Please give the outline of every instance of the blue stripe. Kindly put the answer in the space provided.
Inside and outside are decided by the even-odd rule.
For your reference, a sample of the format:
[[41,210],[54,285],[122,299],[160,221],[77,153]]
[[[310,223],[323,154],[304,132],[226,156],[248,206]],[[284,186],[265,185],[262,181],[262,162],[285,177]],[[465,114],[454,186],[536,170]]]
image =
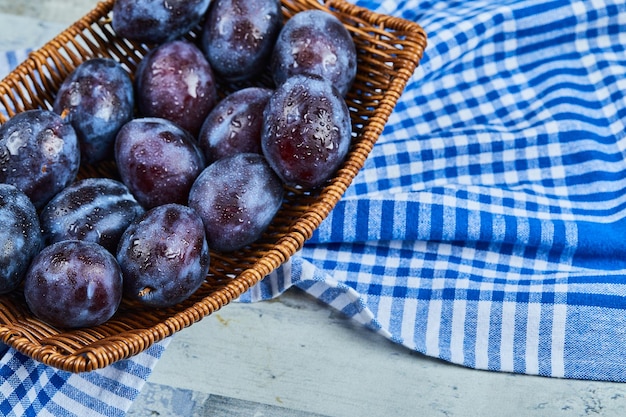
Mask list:
[[606,284],[623,285],[626,280],[625,274],[617,273],[616,274],[590,275],[582,275],[584,276],[575,275],[568,278],[568,284]]
[[331,241],[338,242],[343,241],[343,230],[345,219],[345,211],[341,209],[336,207],[333,212],[331,234]]
[[[543,97],[549,95],[554,89],[559,87],[564,90],[566,85],[570,85],[573,88],[565,91],[576,91],[580,90],[584,91],[593,92],[593,87],[585,84],[588,79],[589,73],[585,67],[580,66],[580,61],[582,57],[580,53],[576,52],[574,53],[563,53],[558,55],[554,55],[520,66],[520,71],[532,73],[538,68],[545,66],[549,68],[539,73],[528,80],[529,84],[537,86],[544,83],[548,84],[542,90]],[[568,79],[568,75],[576,78],[580,78],[580,83],[574,83],[570,81],[563,81]],[[556,66],[556,68],[551,67]]]
[[[566,180],[567,185],[571,186],[582,185],[598,182],[602,182],[621,183],[622,179],[625,178],[626,168],[625,168],[615,172],[611,172],[594,170],[577,174],[572,173]],[[582,201],[587,201],[600,200],[594,197],[602,195],[602,190],[595,190],[600,192],[599,193],[588,193],[595,198],[588,198]],[[576,194],[571,199],[577,199]]]
[[626,233],[626,218],[617,222],[609,224],[602,224],[586,222],[581,221],[577,223],[578,231],[578,246],[572,261],[573,265],[587,268],[603,270],[617,270],[626,268],[626,241],[623,237]]
[[488,358],[488,369],[493,370],[498,370],[501,366],[500,346],[502,330],[502,303],[496,302],[491,304],[490,318],[489,335]]
[[611,295],[605,294],[582,293],[574,292],[568,292],[567,297],[567,303],[570,305],[593,307],[600,307],[608,309],[626,310],[626,296]]
[[[623,162],[623,156],[620,152],[608,153],[602,151],[591,149],[585,149],[563,155],[562,159],[563,165],[576,165],[588,161],[614,163],[620,164],[619,163]],[[573,138],[569,133],[573,133],[569,131],[567,137],[571,140],[578,140],[577,138]],[[579,137],[579,139],[586,139],[589,137]]]
[[390,240],[396,238],[398,238],[395,232],[394,222],[395,202],[389,200],[385,200],[382,202],[381,213],[381,239],[386,240]]
[[476,301],[468,300],[467,304],[464,329],[464,338],[463,342],[464,354],[464,365],[471,367],[476,367],[476,358],[475,354],[476,350],[476,340],[477,336],[476,334],[478,326],[478,310]]
[[[523,20],[527,18],[535,19],[539,16],[548,16],[557,9],[559,9],[568,4],[568,2],[558,1],[535,3],[524,4],[524,8],[513,10],[513,17],[517,20]],[[545,32],[549,32],[553,30],[549,25],[544,25],[542,26],[538,26],[541,30],[528,29],[521,32],[517,30],[517,34],[521,36],[533,36]]]
[[439,339],[438,346],[440,359],[451,360],[452,355],[450,347],[451,347],[451,341],[453,329],[452,328],[454,306],[453,303],[447,302],[442,303],[440,321]]

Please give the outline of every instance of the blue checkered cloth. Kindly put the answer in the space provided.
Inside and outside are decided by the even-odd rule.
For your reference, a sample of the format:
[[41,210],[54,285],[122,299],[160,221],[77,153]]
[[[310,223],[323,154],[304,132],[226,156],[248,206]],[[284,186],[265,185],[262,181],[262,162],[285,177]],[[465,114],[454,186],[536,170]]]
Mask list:
[[[559,377],[626,382],[626,181],[626,44],[619,35],[626,22],[625,1],[523,0],[478,1],[358,0],[359,6],[419,22],[429,35],[429,48],[365,166],[338,205],[297,255],[240,298],[243,303],[271,299],[294,285],[391,340],[423,354],[472,368]],[[124,415],[168,341],[134,358],[90,374],[72,375],[43,366],[9,349],[0,350],[0,413],[7,415]],[[21,59],[14,56],[0,61],[4,69]]]
[[245,296],[246,301],[270,298],[295,285],[390,339],[427,355],[472,368],[569,378],[626,381],[626,84],[625,1],[556,0],[445,1],[393,0],[379,2],[363,0],[357,3],[373,10],[419,22],[429,35],[429,44],[419,70],[411,80],[372,154],[346,195],[298,255]]

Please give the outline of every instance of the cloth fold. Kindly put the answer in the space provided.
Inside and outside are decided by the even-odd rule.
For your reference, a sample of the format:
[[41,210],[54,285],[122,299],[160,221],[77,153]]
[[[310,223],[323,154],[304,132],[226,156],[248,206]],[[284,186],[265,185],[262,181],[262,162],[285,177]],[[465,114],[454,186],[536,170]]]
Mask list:
[[[344,197],[300,252],[237,301],[248,302],[271,299],[294,285],[395,342],[428,355],[473,368],[557,377],[626,382],[626,192],[626,129],[626,46],[620,30],[626,23],[626,5],[623,1],[525,0],[477,1],[357,0],[359,6],[421,23],[429,37],[429,47],[364,167]],[[167,340],[132,359],[90,374],[72,375],[48,368],[0,345],[0,411],[5,415],[124,415],[167,344]],[[0,62],[5,73],[21,59],[11,51]]]

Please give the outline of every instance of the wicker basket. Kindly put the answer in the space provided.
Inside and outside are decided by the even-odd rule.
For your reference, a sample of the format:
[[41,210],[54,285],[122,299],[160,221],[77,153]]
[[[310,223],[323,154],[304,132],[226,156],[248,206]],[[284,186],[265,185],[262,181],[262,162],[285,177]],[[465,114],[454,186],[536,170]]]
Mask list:
[[[282,264],[298,251],[336,204],[361,168],[375,143],[405,86],[421,59],[426,43],[426,36],[420,25],[397,18],[373,13],[340,0],[327,0],[323,5],[317,0],[282,0],[285,19],[300,11],[312,8],[330,10],[344,23],[354,38],[358,53],[358,76],[347,98],[351,111],[354,134],[353,142],[347,161],[323,189],[315,192],[288,190],[284,205],[267,232],[258,242],[236,253],[225,254],[211,253],[211,268],[205,283],[190,299],[169,309],[148,309],[124,300],[116,315],[106,323],[96,327],[69,331],[54,328],[34,317],[27,308],[21,290],[0,297],[0,340],[22,353],[48,365],[71,372],[82,372],[98,369],[142,352],[153,344],[193,324],[231,302]],[[131,74],[149,47],[116,36],[110,24],[113,0],[107,0],[100,3],[89,13],[30,56],[0,83],[0,122],[17,113],[34,108],[51,108],[55,93],[66,76],[79,64],[87,59],[100,56],[111,57],[122,63]],[[82,168],[79,177],[106,176],[116,178],[116,171],[112,161]],[[187,36],[196,38],[197,30]]]

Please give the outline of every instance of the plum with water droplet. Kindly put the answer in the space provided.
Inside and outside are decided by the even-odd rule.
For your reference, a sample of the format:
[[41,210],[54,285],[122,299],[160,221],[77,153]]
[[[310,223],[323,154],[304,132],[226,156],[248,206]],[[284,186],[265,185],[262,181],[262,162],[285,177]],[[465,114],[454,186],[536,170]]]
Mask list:
[[259,87],[251,87],[233,92],[218,103],[205,120],[198,136],[198,145],[208,164],[221,158],[239,153],[261,153],[261,130],[263,122],[263,111],[268,102],[273,90]]
[[123,282],[121,270],[114,256],[103,247],[93,242],[66,240],[45,247],[33,260],[24,280],[24,294],[27,305],[35,316],[51,325],[63,328],[76,328],[96,326],[105,322],[113,316],[119,307],[122,298]]
[[126,185],[138,202],[146,209],[169,203],[183,203],[187,201],[188,192],[196,178],[205,167],[204,159],[193,137],[186,131],[170,121],[160,118],[137,118],[128,123],[121,128],[116,138],[115,147],[115,159],[122,182]]
[[78,140],[75,130],[68,121],[52,111],[37,109],[23,112],[12,117],[0,127],[0,182],[14,185],[29,197],[37,209],[42,208],[50,199],[73,181],[77,175],[80,164],[80,152]]
[[44,246],[44,242],[36,210],[29,198],[14,186],[7,184],[0,184],[0,228],[2,232],[0,236],[0,294],[5,294],[17,288],[22,281],[31,261]]
[[111,252],[115,253],[121,235],[134,219],[145,211],[123,183],[109,178],[102,177],[82,179],[68,186],[54,197],[42,210],[39,216],[41,228],[47,245],[64,240],[80,240],[93,242],[101,245]]
[[297,75],[289,78],[275,91],[265,109],[261,141],[263,153],[270,165],[287,185],[309,188],[319,187],[333,175],[345,159],[350,145],[352,132],[350,114],[343,97],[328,81],[316,76]]
[[305,10],[296,14],[286,22],[279,35],[274,48],[270,63],[271,71],[275,82],[278,86],[291,76],[299,74],[311,74],[320,76],[328,80],[335,86],[342,96],[346,95],[355,79],[357,70],[357,57],[355,44],[349,32],[339,19],[332,14],[321,10]]
[[208,61],[200,49],[189,41],[175,40],[164,44],[154,49],[143,58],[136,72],[135,85],[137,106],[140,116],[147,117],[158,117],[170,120],[189,132],[195,137],[198,133],[205,119],[217,102],[217,93],[213,71]]
[[268,227],[282,204],[283,196],[283,187],[279,178],[272,170],[261,154],[237,154],[233,156],[221,158],[207,167],[196,180],[190,192],[188,205],[196,211],[203,221],[210,248],[221,251],[232,251],[240,249],[258,239]]
[[213,68],[220,76],[229,81],[247,81],[257,76],[267,67],[274,45],[275,41],[282,26],[282,19],[281,6],[279,0],[214,0],[210,6],[202,30],[200,39],[201,45]]
[[210,261],[210,254],[202,221],[196,212],[189,207],[177,204],[166,204],[150,210],[130,225],[121,238],[117,254],[117,258],[123,272],[124,280],[124,292],[126,296],[145,305],[155,307],[167,307],[182,302],[193,294],[203,283],[208,272]]
[[67,77],[61,85],[53,103],[53,110],[67,118],[75,129],[78,137],[81,151],[81,162],[86,163],[95,163],[113,156],[113,143],[118,130],[133,117],[134,107],[134,99],[133,86],[129,75],[119,63],[110,58],[93,58],[82,63]]
[[181,37],[201,22],[209,6],[210,0],[117,0],[113,6],[112,26],[117,34],[131,40],[148,43],[157,44],[169,41]]

